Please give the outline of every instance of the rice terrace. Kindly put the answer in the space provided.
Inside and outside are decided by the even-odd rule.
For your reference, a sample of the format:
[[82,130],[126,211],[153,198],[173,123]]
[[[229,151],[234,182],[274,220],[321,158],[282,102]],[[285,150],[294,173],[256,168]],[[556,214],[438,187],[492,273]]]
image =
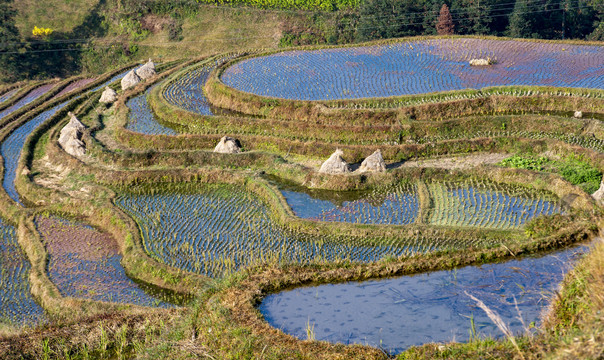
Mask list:
[[405,14],[424,14],[421,20],[407,18],[400,26],[426,25],[431,31],[393,32],[379,23],[394,21],[387,14],[367,15],[378,0],[267,1],[137,1],[61,3],[66,13],[40,14],[25,0],[0,2],[0,11],[14,7],[15,26],[0,21],[0,34],[36,27],[32,35],[0,39],[0,96],[0,359],[600,359],[604,354],[604,179],[604,9],[601,1],[580,2],[590,26],[574,28],[573,3],[567,3],[561,39],[536,28],[524,34],[518,16],[538,10],[516,10],[532,1],[511,3],[515,14],[502,24],[492,12],[489,33],[470,31],[462,8],[440,4]]

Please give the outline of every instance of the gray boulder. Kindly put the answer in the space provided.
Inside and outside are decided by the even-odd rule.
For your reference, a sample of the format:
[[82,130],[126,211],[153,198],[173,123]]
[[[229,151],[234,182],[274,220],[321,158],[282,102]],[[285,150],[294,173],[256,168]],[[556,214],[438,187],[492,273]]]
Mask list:
[[336,150],[330,157],[330,158],[323,163],[319,171],[320,173],[333,174],[338,174],[349,173],[350,169],[347,163],[342,158],[343,153],[341,149],[336,149]]
[[359,169],[360,172],[370,172],[368,171],[382,172],[386,171],[386,165],[381,153],[381,149],[378,149],[370,156],[363,160]]

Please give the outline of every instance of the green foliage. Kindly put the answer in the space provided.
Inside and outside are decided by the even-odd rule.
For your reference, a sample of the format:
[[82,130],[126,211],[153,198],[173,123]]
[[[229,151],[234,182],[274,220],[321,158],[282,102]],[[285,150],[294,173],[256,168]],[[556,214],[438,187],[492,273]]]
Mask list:
[[360,0],[198,0],[199,3],[218,4],[222,5],[226,4],[231,5],[243,5],[264,8],[295,9],[306,10],[312,10],[331,11],[356,8],[359,4]]
[[587,162],[580,159],[574,156],[559,160],[551,160],[544,157],[539,157],[516,155],[500,162],[499,165],[507,167],[525,169],[537,171],[546,171],[560,174],[565,179],[571,183],[580,187],[588,193],[593,193],[598,189],[602,178],[602,172]]
[[525,169],[539,171],[543,171],[543,165],[547,162],[547,158],[543,157],[535,158],[529,157],[525,157],[518,155],[514,155],[513,157],[502,160],[500,164],[502,166],[513,168]]

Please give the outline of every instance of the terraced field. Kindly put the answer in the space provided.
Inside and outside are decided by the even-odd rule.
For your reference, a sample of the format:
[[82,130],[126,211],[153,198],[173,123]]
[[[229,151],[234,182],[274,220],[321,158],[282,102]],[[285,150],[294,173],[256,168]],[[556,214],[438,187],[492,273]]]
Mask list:
[[18,243],[15,228],[0,218],[0,324],[17,325],[27,325],[31,326],[39,324],[45,321],[46,317],[42,308],[34,300],[30,292],[29,276],[30,266],[26,255],[21,249]]
[[[530,353],[544,341],[556,350],[565,346],[556,333],[511,345],[467,336],[472,321],[477,332],[497,336],[495,327],[464,293],[471,293],[496,310],[515,331],[520,326],[513,316],[514,297],[530,322],[545,307],[541,291],[555,289],[574,256],[567,247],[597,236],[602,219],[599,202],[582,189],[593,189],[604,167],[604,52],[598,44],[582,45],[572,42],[539,42],[469,38],[436,38],[369,43],[357,47],[301,49],[278,52],[254,50],[193,60],[166,61],[142,84],[122,92],[118,81],[126,75],[126,68],[92,78],[74,78],[36,87],[36,82],[1,95],[0,102],[23,96],[1,112],[0,149],[3,184],[0,195],[0,247],[0,332],[20,331],[20,340],[35,335],[21,327],[49,322],[31,342],[0,337],[0,358],[39,358],[46,353],[84,359],[89,354],[120,358],[249,358],[386,359],[380,345],[395,354],[417,344],[429,359],[440,345],[422,345],[430,341],[473,340],[471,345],[446,344],[443,357],[474,357],[477,348],[509,358]],[[593,268],[566,277],[570,292],[563,289],[556,301],[592,303],[589,296],[598,293],[598,282],[574,277],[600,270]],[[74,134],[81,139],[85,155],[67,153],[57,142],[69,110],[91,130]],[[577,314],[553,312],[554,328],[571,322],[583,330],[593,308]],[[374,282],[341,284],[349,290],[330,293],[322,287],[294,291],[283,301],[277,292],[309,285],[369,280]],[[515,154],[557,165],[542,169],[511,165],[485,159],[518,158]],[[212,151],[223,136],[233,136],[242,147],[233,153]],[[99,104],[100,92],[107,84],[117,90],[119,100],[111,105]],[[496,63],[487,67],[470,67],[470,58],[491,58]],[[362,163],[371,153],[381,171],[366,171]],[[318,298],[325,307],[322,318],[307,311]],[[91,335],[83,348],[71,330]],[[329,342],[366,343],[372,347],[334,345]],[[331,157],[332,166],[320,167],[339,148],[344,155]],[[173,306],[170,296],[194,301]],[[582,164],[569,176],[565,163]],[[593,266],[589,253],[577,266]],[[322,339],[328,342],[298,341],[284,332],[302,339]],[[546,257],[522,257],[552,250]],[[453,159],[465,166],[444,166]],[[266,310],[275,304],[282,307],[276,313]],[[276,323],[279,312],[289,319]]]
[[32,90],[19,100],[12,105],[6,108],[0,112],[0,119],[1,119],[12,112],[30,103],[38,98],[51,89],[55,84],[45,84],[47,85],[42,85]]
[[[430,216],[429,223],[435,225],[474,227],[497,229],[515,229],[521,227],[524,223],[537,216],[561,213],[562,209],[553,195],[520,188],[506,187],[491,183],[455,183],[433,182],[427,185],[430,199]],[[419,215],[420,203],[417,186],[406,184],[400,184],[395,187],[377,189],[357,200],[343,201],[340,205],[328,200],[317,199],[306,193],[289,190],[282,190],[283,195],[296,215],[308,219],[333,222],[346,222],[366,224],[381,224],[404,225],[414,223]]]
[[[438,39],[362,47],[305,51],[288,51],[241,61],[225,70],[221,78],[225,84],[239,90],[263,96],[302,100],[324,100],[398,96],[464,89],[479,89],[495,86],[528,85],[604,89],[604,53],[600,47],[561,44],[495,40],[465,39]],[[476,58],[492,58],[497,64],[487,67],[471,67],[468,62]]]
[[362,239],[347,238],[317,239],[292,232],[278,226],[270,219],[269,210],[251,195],[233,187],[221,186],[197,193],[173,194],[120,194],[115,203],[135,218],[141,228],[146,252],[152,257],[177,268],[213,277],[223,275],[259,261],[274,259],[284,262],[308,262],[318,258],[330,260],[347,259],[354,261],[374,261],[386,255],[395,256],[465,246],[463,242],[449,245],[445,239],[431,239],[431,243],[426,239],[421,237],[411,240],[407,246],[376,246],[364,245]]
[[168,307],[169,305],[147,294],[128,277],[120,263],[122,257],[119,253],[119,246],[112,237],[89,226],[56,217],[36,217],[36,225],[49,254],[48,272],[51,280],[57,286],[62,295],[101,301],[135,304],[145,306]]

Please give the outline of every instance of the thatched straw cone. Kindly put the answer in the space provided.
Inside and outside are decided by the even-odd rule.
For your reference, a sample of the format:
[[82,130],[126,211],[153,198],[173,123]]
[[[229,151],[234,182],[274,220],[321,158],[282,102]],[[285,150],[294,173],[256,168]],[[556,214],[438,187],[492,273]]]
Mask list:
[[141,80],[141,79],[137,74],[135,70],[131,70],[131,71],[127,73],[121,81],[121,86],[122,90],[125,90],[135,86],[142,81]]
[[116,101],[117,101],[118,97],[117,92],[107,86],[103,92],[99,101],[101,103],[110,104]]
[[360,172],[367,172],[369,171],[382,172],[386,171],[386,165],[382,155],[380,148],[371,155],[364,160],[361,165],[359,169]]
[[141,67],[140,68],[136,70],[136,74],[143,80],[149,79],[150,78],[156,75],[155,64],[149,58],[149,61]]
[[232,137],[224,136],[216,146],[214,150],[215,153],[227,153],[231,154],[236,153],[240,153],[241,151],[241,146],[240,141]]
[[347,163],[342,158],[343,153],[341,149],[336,149],[336,150],[330,157],[330,158],[323,163],[319,171],[321,173],[334,174],[338,174],[347,173],[351,171]]

